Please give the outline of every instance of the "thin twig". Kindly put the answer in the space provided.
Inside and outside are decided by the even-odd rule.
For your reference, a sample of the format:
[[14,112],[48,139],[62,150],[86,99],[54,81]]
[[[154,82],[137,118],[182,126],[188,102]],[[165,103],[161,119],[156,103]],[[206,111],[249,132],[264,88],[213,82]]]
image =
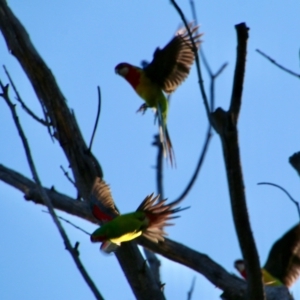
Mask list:
[[208,99],[205,92],[204,83],[201,71],[199,58],[197,48],[193,39],[192,36],[191,32],[185,17],[181,9],[178,5],[175,0],[171,0],[171,2],[176,10],[180,16],[185,26],[191,40],[195,57],[195,60],[197,72],[199,83],[201,94],[203,99],[206,112],[208,118],[210,121],[210,113]]
[[[211,77],[213,73],[207,61],[206,56],[203,50],[203,46],[201,46],[200,49],[200,57],[202,58],[204,65],[208,72]],[[197,23],[195,24],[199,24],[198,21],[196,10],[196,8],[195,4],[193,0],[190,0],[190,4],[192,13],[193,20]],[[211,109],[210,111],[212,111]]]
[[16,100],[20,102],[21,103],[21,107],[35,120],[43,125],[47,127],[47,130],[49,134],[52,141],[54,141],[53,134],[51,131],[51,122],[49,121],[47,121],[47,114],[44,106],[42,106],[43,113],[45,118],[45,120],[38,117],[30,110],[22,99],[16,88],[12,79],[10,75],[5,66],[4,64],[3,66],[4,70],[16,95]]
[[55,224],[62,238],[67,249],[71,255],[77,267],[80,272],[96,298],[102,300],[104,299],[89,276],[78,256],[78,252],[73,248],[66,233],[65,232],[56,215],[50,199],[47,194],[43,188],[35,167],[30,148],[27,139],[19,121],[16,111],[15,105],[11,101],[8,94],[8,85],[4,86],[0,80],[0,84],[3,93],[1,95],[7,104],[10,109],[11,113],[19,134],[21,138],[26,155],[28,162],[33,178],[37,185],[37,189],[41,196],[50,213]]
[[[217,78],[223,71],[226,67],[228,63],[224,63],[216,73],[214,75],[207,60],[203,50],[203,48],[201,45],[200,50],[200,55],[203,61],[205,67],[211,79],[210,92],[210,111],[214,111],[214,81],[213,79]],[[190,4],[193,18],[195,20],[196,24],[199,24],[198,21],[195,4],[193,0],[190,0]],[[199,80],[200,82],[200,77]]]
[[203,50],[201,48],[200,51],[200,55],[203,61],[204,66],[206,69],[209,75],[212,77],[213,73],[209,65]]
[[[156,170],[156,176],[157,192],[160,196],[160,200],[161,202],[164,198],[163,179],[163,170],[164,172],[163,165],[164,158],[163,149],[163,145],[161,142],[158,134],[157,134],[155,135],[154,136],[154,142],[151,144],[158,148],[157,149]],[[144,248],[144,253],[149,265],[151,271],[154,278],[159,287],[162,288],[160,273],[160,269],[161,263],[154,252],[146,248]]]
[[[91,236],[91,234],[85,230],[80,227],[76,225],[70,221],[58,215],[57,214],[57,218],[58,218],[72,226],[77,229],[90,236]],[[48,211],[42,210],[42,212],[50,214],[50,212]]]
[[157,192],[160,196],[161,201],[163,199],[164,199],[163,179],[163,156],[164,158],[163,151],[163,147],[158,134],[154,136],[154,142],[151,144],[157,147],[158,151],[157,151],[156,170],[156,176]]
[[204,161],[212,134],[211,133],[211,125],[208,125],[207,133],[201,153],[200,157],[193,175],[190,181],[185,189],[182,193],[176,200],[172,201],[173,202],[181,202],[187,195],[191,189],[195,182],[197,178],[202,165]]
[[76,189],[76,186],[75,181],[71,178],[69,174],[64,168],[61,164],[60,167],[66,177],[74,186]]
[[[189,183],[185,189],[179,197],[174,201],[178,202],[182,201],[187,195],[191,189],[197,178],[200,170],[205,158],[212,135],[212,128],[210,124],[209,123],[203,147],[200,155],[199,160],[193,175]],[[220,75],[227,65],[225,62],[215,74],[212,73],[210,77],[211,77],[211,89],[210,102],[211,110],[215,109],[214,108],[214,85],[216,78]]]
[[[210,90],[210,110],[213,111],[215,110],[215,80],[223,71],[226,67],[227,67],[228,63],[224,63],[215,74],[211,73],[210,75],[211,79]],[[207,67],[209,67],[208,63],[206,63],[207,65]]]
[[192,299],[192,295],[194,290],[196,280],[196,276],[193,277],[193,278],[191,287],[189,291],[188,290],[187,300],[191,300]]
[[213,78],[215,78],[219,76],[227,66],[228,64],[226,61],[213,76]]
[[257,52],[267,59],[272,63],[282,70],[288,73],[293,76],[298,77],[296,78],[300,78],[300,74],[297,73],[290,70],[276,62],[275,60],[260,50],[258,49],[256,49]]
[[50,123],[40,118],[34,114],[32,110],[28,107],[22,99],[16,88],[16,87],[5,65],[3,65],[4,70],[13,89],[16,95],[16,99],[19,103],[20,102],[22,108],[35,120],[41,124],[45,126],[50,126]]
[[195,4],[193,0],[190,0],[190,4],[193,18],[198,25],[198,21],[197,17]]
[[95,122],[92,135],[91,138],[88,150],[89,150],[90,153],[91,151],[92,145],[96,131],[98,124],[101,111],[101,91],[99,86],[97,86],[98,94],[98,102],[97,113]]
[[[211,124],[210,120],[211,120],[210,112],[214,105],[214,91],[211,95],[211,107],[209,107],[208,100],[205,90],[200,66],[200,62],[197,49],[191,34],[190,29],[187,22],[185,17],[181,9],[175,1],[171,0],[171,2],[176,10],[180,16],[189,34],[193,47],[195,57],[195,61],[197,70],[197,74],[201,93],[209,122]],[[180,202],[186,197],[196,180],[204,160],[209,144],[210,139],[212,135],[211,131],[212,129],[210,124],[208,127],[206,136],[199,160],[193,175],[189,183],[185,189],[179,197],[172,202]],[[224,70],[225,66],[223,65],[217,73],[213,75],[207,62],[205,61],[207,68],[210,72],[209,73],[211,76],[211,81],[214,82],[215,78]],[[197,24],[197,16],[196,16],[194,3],[191,1],[193,16]],[[212,82],[212,88],[214,85]]]
[[300,209],[299,202],[294,199],[287,190],[280,186],[280,185],[268,182],[261,182],[257,184],[260,185],[270,185],[278,188],[284,192],[288,197],[296,206],[298,212],[299,218],[299,222],[300,220]]

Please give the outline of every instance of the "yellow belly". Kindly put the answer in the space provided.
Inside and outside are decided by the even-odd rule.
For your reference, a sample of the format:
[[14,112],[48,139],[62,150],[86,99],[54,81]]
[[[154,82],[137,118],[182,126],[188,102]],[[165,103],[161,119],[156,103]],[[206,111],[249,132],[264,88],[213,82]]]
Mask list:
[[121,237],[110,239],[110,241],[118,245],[120,245],[120,243],[125,242],[132,240],[136,238],[142,234],[142,231],[137,231],[139,232],[133,232],[122,235]]
[[264,269],[262,269],[263,279],[265,285],[272,286],[279,286],[284,285],[281,282],[281,281],[274,277],[268,272]]
[[[146,102],[149,107],[153,107],[157,108],[158,107],[158,103],[163,103],[167,101],[162,91],[157,85],[152,82],[144,75],[141,76],[140,84],[137,86],[136,91],[141,98]],[[165,108],[166,109],[161,109],[163,110],[167,109]]]

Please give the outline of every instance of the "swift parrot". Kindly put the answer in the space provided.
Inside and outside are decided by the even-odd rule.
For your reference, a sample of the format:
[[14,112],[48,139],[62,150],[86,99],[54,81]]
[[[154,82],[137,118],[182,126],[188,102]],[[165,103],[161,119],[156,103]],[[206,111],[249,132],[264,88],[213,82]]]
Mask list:
[[195,58],[194,51],[197,51],[201,43],[200,38],[203,34],[198,34],[198,27],[190,23],[189,28],[196,49],[194,49],[192,41],[189,36],[187,29],[185,28],[180,29],[169,43],[163,49],[157,48],[153,55],[153,59],[151,63],[143,63],[144,67],[140,68],[125,62],[119,63],[115,68],[115,72],[126,79],[136,92],[145,102],[138,111],[144,111],[149,107],[154,109],[158,118],[160,140],[163,146],[165,156],[169,159],[172,167],[175,158],[170,136],[167,127],[168,101],[164,93],[171,94],[187,77]]
[[120,246],[122,242],[130,241],[142,235],[148,239],[156,243],[164,241],[164,236],[168,235],[164,230],[165,225],[166,226],[174,225],[167,222],[178,217],[173,215],[187,208],[174,207],[179,203],[176,201],[166,204],[166,199],[159,201],[159,195],[155,196],[153,194],[146,196],[135,212],[120,215],[115,207],[112,199],[106,188],[107,186],[100,178],[96,178],[92,191],[91,203],[93,215],[104,224],[91,234],[91,242],[102,242],[100,249],[105,252],[109,253],[116,250],[118,246]]
[[[297,224],[288,231],[280,238],[274,243],[270,251],[266,262],[262,270],[263,281],[265,285],[273,286],[277,286],[284,285],[288,287],[291,287],[293,283],[297,280],[300,274],[300,224]],[[236,260],[234,264],[236,269],[246,280],[247,276],[245,268],[245,264],[243,260]]]

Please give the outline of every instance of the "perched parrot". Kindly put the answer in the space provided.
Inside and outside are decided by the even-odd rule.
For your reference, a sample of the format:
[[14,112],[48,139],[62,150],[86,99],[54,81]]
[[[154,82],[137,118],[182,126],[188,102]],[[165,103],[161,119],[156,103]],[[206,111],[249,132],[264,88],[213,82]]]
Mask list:
[[[151,63],[143,63],[144,67],[140,68],[127,63],[120,63],[115,68],[115,72],[126,79],[131,85],[136,92],[145,102],[138,111],[144,111],[149,107],[155,109],[158,119],[160,138],[164,151],[165,156],[169,159],[172,167],[174,159],[174,153],[167,127],[168,101],[164,93],[170,94],[185,80],[188,75],[195,58],[192,42],[186,29],[182,28],[177,32],[175,36],[163,49],[157,48],[153,55],[153,59]],[[201,43],[200,38],[202,34],[198,34],[198,26],[193,26],[191,22],[189,28],[197,50]]]
[[[291,287],[294,282],[296,281],[300,274],[300,224],[297,224],[283,235],[283,236],[274,243],[270,251],[267,261],[262,270],[263,280],[265,285],[273,286],[277,286],[284,285],[287,287]],[[234,264],[235,268],[238,270],[242,277],[247,278],[244,261],[242,260],[236,260]]]
[[[166,205],[166,199],[158,202],[159,196],[153,197],[153,194],[146,197],[135,212],[120,215],[118,211],[115,208],[111,197],[103,195],[102,190],[103,184],[100,178],[96,178],[92,191],[94,201],[92,201],[92,212],[97,219],[105,223],[91,234],[91,242],[103,242],[100,249],[105,252],[109,253],[113,251],[124,242],[132,240],[142,235],[156,243],[163,241],[166,234],[163,227],[173,225],[167,222],[179,216],[172,215],[188,208],[173,208],[179,203],[176,201]],[[104,204],[109,209],[107,210],[103,209]],[[94,200],[97,199],[98,203]]]

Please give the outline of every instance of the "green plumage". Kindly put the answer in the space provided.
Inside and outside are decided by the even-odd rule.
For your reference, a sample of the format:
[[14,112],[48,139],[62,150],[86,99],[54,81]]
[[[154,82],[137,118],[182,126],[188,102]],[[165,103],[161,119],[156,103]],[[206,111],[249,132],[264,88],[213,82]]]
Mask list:
[[163,227],[174,225],[167,221],[179,217],[173,215],[187,208],[182,208],[176,207],[181,200],[166,204],[166,199],[159,201],[159,196],[153,197],[153,194],[146,197],[139,206],[135,212],[129,213],[122,215],[118,215],[119,213],[115,208],[112,198],[110,194],[108,185],[100,178],[96,178],[92,189],[91,198],[91,208],[94,215],[103,225],[94,231],[91,235],[91,242],[102,242],[101,249],[106,252],[109,253],[116,250],[117,246],[120,246],[122,242],[126,242],[134,239],[142,235],[154,243],[163,242],[166,234]]
[[94,241],[98,241],[109,240],[117,244],[131,240],[138,236],[142,234],[143,229],[147,229],[148,222],[145,213],[140,211],[121,215],[117,217],[111,221],[103,225],[92,233],[91,237]]
[[198,33],[198,27],[191,23],[188,25],[190,33],[189,35],[187,28],[180,29],[168,44],[163,49],[156,48],[151,63],[145,65],[142,69],[125,62],[118,64],[115,68],[115,72],[124,78],[129,82],[136,92],[146,103],[142,105],[138,111],[145,112],[147,107],[151,107],[155,109],[158,117],[160,141],[162,143],[164,154],[170,161],[171,166],[176,165],[174,152],[167,126],[168,101],[163,92],[169,94],[175,91],[178,86],[186,79],[190,71],[192,65],[195,59],[195,54],[200,46],[201,40],[200,41],[201,34]]

